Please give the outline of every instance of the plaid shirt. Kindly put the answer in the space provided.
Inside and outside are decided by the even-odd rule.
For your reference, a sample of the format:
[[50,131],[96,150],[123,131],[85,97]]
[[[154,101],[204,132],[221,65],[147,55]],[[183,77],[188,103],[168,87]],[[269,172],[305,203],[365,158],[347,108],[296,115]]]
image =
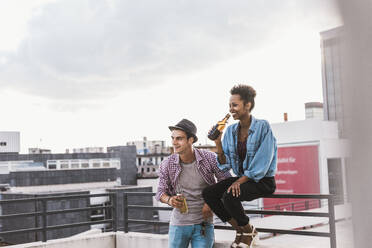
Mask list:
[[[165,193],[169,195],[176,195],[176,188],[182,168],[180,164],[179,155],[177,154],[172,154],[160,164],[159,177],[159,183],[157,192],[155,198],[159,201],[162,195]],[[217,166],[217,161],[215,153],[206,150],[202,150],[194,148],[197,169],[204,180],[207,184],[212,185],[216,183],[215,176],[218,182],[227,178],[231,177],[231,175],[228,171],[226,172],[221,171]]]

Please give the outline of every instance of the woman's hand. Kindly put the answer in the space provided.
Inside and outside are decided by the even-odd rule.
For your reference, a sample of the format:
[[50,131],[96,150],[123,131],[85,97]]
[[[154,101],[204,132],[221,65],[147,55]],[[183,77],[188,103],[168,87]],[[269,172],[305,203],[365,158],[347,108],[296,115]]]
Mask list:
[[240,191],[240,185],[241,183],[237,181],[236,181],[228,188],[227,193],[230,193],[231,190],[232,195],[235,197],[239,197],[241,192]]
[[213,213],[209,206],[205,203],[204,204],[204,205],[202,209],[202,213],[203,217],[204,220],[208,220],[208,218],[213,217]]
[[223,132],[221,131],[219,136],[218,136],[216,140],[213,141],[217,144],[222,144],[222,140]]

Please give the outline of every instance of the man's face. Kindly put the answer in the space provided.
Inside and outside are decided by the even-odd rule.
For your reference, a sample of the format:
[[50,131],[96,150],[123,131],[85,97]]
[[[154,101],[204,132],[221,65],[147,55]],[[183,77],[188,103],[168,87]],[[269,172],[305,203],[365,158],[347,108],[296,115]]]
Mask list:
[[173,130],[172,131],[172,136],[171,134],[172,143],[174,150],[175,153],[180,154],[186,153],[192,149],[192,146],[193,138],[191,138],[187,139],[187,136],[185,132],[181,130],[175,129]]

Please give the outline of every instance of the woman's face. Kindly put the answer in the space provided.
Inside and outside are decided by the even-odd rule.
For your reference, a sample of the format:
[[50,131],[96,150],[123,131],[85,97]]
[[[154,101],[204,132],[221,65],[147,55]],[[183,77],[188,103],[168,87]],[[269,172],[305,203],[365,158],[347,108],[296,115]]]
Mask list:
[[249,102],[245,104],[243,100],[241,100],[240,95],[236,94],[232,95],[231,94],[229,105],[230,111],[234,120],[241,119],[246,116],[250,114],[251,103]]

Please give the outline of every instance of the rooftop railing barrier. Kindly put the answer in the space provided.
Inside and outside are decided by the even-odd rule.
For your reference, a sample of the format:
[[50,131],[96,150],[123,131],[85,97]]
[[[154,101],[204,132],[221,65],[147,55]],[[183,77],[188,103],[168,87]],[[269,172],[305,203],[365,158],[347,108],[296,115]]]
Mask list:
[[[336,248],[335,212],[333,195],[327,194],[274,194],[272,195],[268,195],[262,198],[272,198],[295,199],[304,199],[309,200],[314,199],[320,200],[327,200],[328,212],[308,212],[294,211],[294,206],[290,211],[277,209],[275,210],[258,210],[253,209],[245,210],[245,213],[249,214],[270,215],[298,216],[307,217],[323,217],[328,218],[329,228],[329,232],[302,231],[300,230],[276,229],[266,228],[256,228],[258,232],[265,232],[275,234],[287,234],[300,235],[324,237],[330,238],[330,248]],[[154,196],[156,193],[148,192],[125,192],[123,196],[124,216],[124,232],[129,232],[129,223],[150,224],[157,226],[162,225],[169,225],[169,222],[162,221],[130,219],[128,215],[128,209],[140,209],[153,211],[154,210],[171,210],[174,208],[168,207],[159,207],[139,205],[128,205],[128,197],[133,196]],[[215,229],[233,230],[230,226],[215,225]],[[308,203],[305,208],[309,209]]]
[[[47,233],[48,231],[74,227],[89,226],[97,224],[110,224],[113,231],[117,231],[117,219],[116,215],[117,201],[117,197],[116,193],[103,193],[101,194],[85,194],[57,196],[38,197],[7,200],[0,200],[0,205],[2,208],[4,204],[23,204],[31,202],[35,203],[40,202],[42,207],[40,211],[37,210],[33,212],[0,215],[0,220],[22,217],[35,217],[35,227],[32,228],[4,231],[0,231],[0,236],[12,234],[42,232],[42,237],[41,241],[46,242],[47,240]],[[68,224],[54,225],[48,225],[47,220],[47,216],[58,214],[82,212],[87,211],[95,211],[93,210],[109,211],[111,214],[111,218],[107,219],[93,221],[77,222]],[[88,199],[95,197],[109,197],[109,204],[104,206],[72,208],[59,210],[48,210],[47,205],[48,201],[59,201],[77,199]],[[40,215],[41,217],[41,223],[37,220]]]

